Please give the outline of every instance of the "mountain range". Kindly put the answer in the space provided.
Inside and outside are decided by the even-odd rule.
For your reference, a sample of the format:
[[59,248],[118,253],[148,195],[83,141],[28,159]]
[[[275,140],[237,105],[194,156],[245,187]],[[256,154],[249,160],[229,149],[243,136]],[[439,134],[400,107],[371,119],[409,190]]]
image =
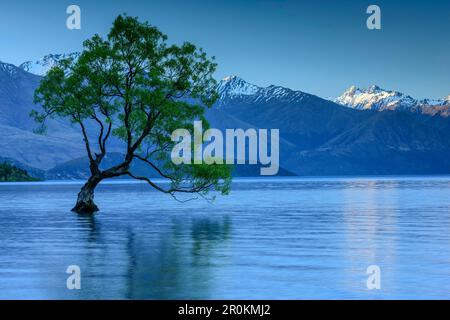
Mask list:
[[[281,174],[312,175],[410,174],[450,173],[450,139],[449,97],[439,100],[417,100],[395,91],[384,90],[376,86],[365,89],[352,87],[339,97],[332,100],[278,86],[261,87],[247,82],[236,76],[231,76],[220,81],[217,88],[220,98],[214,107],[207,110],[206,115],[212,126],[219,129],[234,128],[255,128],[280,129],[280,156]],[[10,64],[0,62],[0,128],[3,132],[0,142],[0,160],[6,160],[20,166],[28,171],[47,178],[83,178],[87,173],[84,146],[78,129],[60,120],[50,120],[47,135],[39,135],[32,132],[36,125],[29,115],[30,110],[40,107],[33,104],[33,93],[43,75],[62,57],[76,57],[76,54],[64,55],[49,55],[38,61],[24,63],[18,67]],[[259,171],[248,166],[237,168],[237,175],[254,175]],[[111,161],[120,156],[120,145],[114,142],[111,148]]]
[[281,141],[280,146],[280,161],[282,166],[299,175],[344,175],[367,174],[409,174],[446,173],[450,172],[450,163],[448,159],[450,152],[450,130],[448,118],[436,115],[432,116],[410,112],[386,110],[382,112],[375,110],[358,110],[306,93],[277,86],[262,88],[256,87],[237,77],[228,77],[219,84],[219,92],[221,99],[218,104],[218,109],[236,119],[246,120],[256,127],[263,128],[280,128]]
[[400,110],[431,115],[440,115],[446,117],[450,116],[450,95],[444,98],[435,100],[436,99],[415,99],[408,95],[395,91],[383,89],[375,85],[373,85],[367,88],[357,88],[356,86],[352,86],[340,96],[332,100],[335,102],[342,105],[359,110],[375,110],[379,111],[390,110]]

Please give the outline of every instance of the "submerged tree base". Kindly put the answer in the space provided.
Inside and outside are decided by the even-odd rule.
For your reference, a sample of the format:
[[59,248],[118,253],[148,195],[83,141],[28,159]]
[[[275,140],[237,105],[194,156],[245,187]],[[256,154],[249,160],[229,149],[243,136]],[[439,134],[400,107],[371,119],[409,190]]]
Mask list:
[[99,211],[99,209],[95,203],[93,202],[77,202],[77,203],[73,209],[70,211],[80,214],[92,214]]
[[88,180],[82,188],[78,194],[77,201],[75,206],[71,211],[81,214],[92,214],[100,210],[97,206],[94,201],[94,195],[95,189],[102,179],[97,175],[92,175]]

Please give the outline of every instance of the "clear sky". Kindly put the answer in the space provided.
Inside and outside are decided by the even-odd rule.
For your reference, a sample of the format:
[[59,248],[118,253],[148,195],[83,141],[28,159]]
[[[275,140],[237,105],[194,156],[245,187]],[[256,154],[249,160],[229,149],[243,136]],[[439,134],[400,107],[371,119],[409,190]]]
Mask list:
[[[363,1],[279,0],[110,0],[13,0],[0,0],[0,60],[16,64],[29,60],[35,60],[48,53],[61,53],[81,50],[82,41],[95,33],[106,34],[115,16],[121,13],[137,16],[155,25],[168,35],[171,42],[191,41],[202,47],[211,55],[216,55],[219,65],[217,79],[229,75],[238,75],[250,82],[263,86],[273,84],[280,85],[326,97],[338,95],[351,85],[366,86],[373,84],[407,93],[417,98],[439,98],[450,94],[450,0]],[[66,26],[66,7],[71,4],[79,4],[82,14],[82,30],[68,30]],[[381,6],[382,30],[368,30],[366,26],[366,9],[371,3]]]

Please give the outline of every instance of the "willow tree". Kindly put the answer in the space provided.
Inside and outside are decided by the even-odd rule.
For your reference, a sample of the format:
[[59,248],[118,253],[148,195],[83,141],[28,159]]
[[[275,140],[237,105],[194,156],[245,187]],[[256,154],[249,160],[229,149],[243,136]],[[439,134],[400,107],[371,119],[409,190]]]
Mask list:
[[[107,37],[94,36],[83,44],[84,49],[77,59],[63,59],[46,74],[35,94],[35,102],[40,104],[43,110],[31,113],[44,129],[46,118],[63,118],[78,126],[82,134],[89,162],[90,177],[79,192],[76,204],[72,211],[80,213],[92,213],[99,210],[94,201],[94,190],[102,180],[122,176],[144,181],[157,190],[174,196],[178,193],[198,194],[205,197],[209,191],[228,192],[230,181],[230,169],[224,165],[190,164],[175,165],[171,159],[171,151],[175,143],[171,138],[171,132],[180,128],[192,130],[194,120],[202,120],[205,125],[204,110],[217,100],[216,83],[212,76],[216,68],[213,58],[209,58],[203,50],[190,43],[179,45],[168,45],[166,36],[153,26],[136,18],[121,15],[117,17]],[[107,153],[111,135],[123,141],[123,161],[109,168],[102,168],[101,164]],[[161,177],[167,179],[170,183],[157,183],[149,177],[137,175],[132,172],[132,163],[137,160],[148,166]],[[96,134],[91,134],[94,127]]]

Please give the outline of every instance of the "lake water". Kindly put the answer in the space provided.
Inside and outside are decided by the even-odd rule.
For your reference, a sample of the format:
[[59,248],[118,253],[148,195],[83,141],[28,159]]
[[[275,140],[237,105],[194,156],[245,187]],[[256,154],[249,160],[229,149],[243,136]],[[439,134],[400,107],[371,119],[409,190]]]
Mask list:
[[[102,211],[92,217],[79,216],[70,212],[80,183],[38,183],[0,184],[0,298],[8,299],[234,299],[365,299],[450,298],[450,177],[367,177],[363,178],[319,178],[235,179],[231,195],[217,198],[213,204],[200,199],[180,204],[168,196],[154,191],[142,183],[118,182],[100,185],[95,200]],[[81,269],[81,290],[67,290],[68,265],[78,265]],[[381,269],[381,289],[368,290],[366,268],[375,264]]]

